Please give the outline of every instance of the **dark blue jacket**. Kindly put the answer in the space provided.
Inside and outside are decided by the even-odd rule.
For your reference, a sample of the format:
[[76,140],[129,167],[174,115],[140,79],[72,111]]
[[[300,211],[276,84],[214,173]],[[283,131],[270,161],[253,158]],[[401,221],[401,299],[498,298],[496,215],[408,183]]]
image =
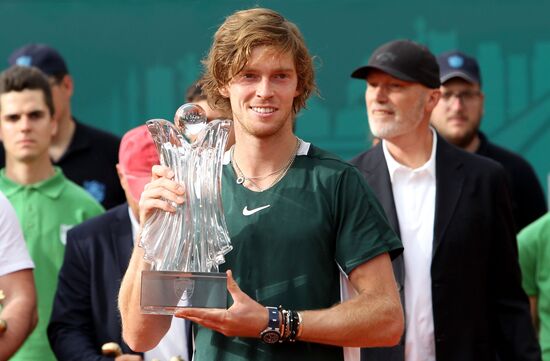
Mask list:
[[133,244],[131,224],[128,212],[128,206],[126,203],[110,210],[75,227],[68,232],[64,261],[59,274],[58,284],[51,318],[48,329],[48,335],[51,347],[59,361],[75,360],[84,361],[114,360],[101,356],[101,346],[108,342],[117,342],[122,348],[124,353],[133,353],[123,341],[121,334],[121,321],[117,304],[119,288],[133,249]]

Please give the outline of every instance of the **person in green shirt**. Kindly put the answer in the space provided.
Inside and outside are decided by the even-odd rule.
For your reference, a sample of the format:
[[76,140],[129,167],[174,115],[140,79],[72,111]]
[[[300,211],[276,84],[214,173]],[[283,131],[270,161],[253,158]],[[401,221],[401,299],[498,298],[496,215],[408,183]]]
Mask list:
[[38,326],[11,360],[55,360],[47,339],[46,332],[57,282],[57,277],[64,255],[66,232],[72,227],[87,219],[103,212],[103,208],[88,193],[65,177],[60,169],[52,165],[48,151],[51,139],[57,129],[57,122],[53,119],[54,109],[50,86],[47,79],[37,68],[14,66],[0,74],[0,134],[6,153],[6,167],[0,170],[0,190],[4,193],[15,209],[23,230],[25,240],[31,257],[35,265],[35,277],[38,299]]
[[546,214],[523,229],[517,236],[518,244],[519,259],[522,273],[522,284],[525,291],[529,298],[533,322],[538,335],[544,361],[550,361],[550,212]]
[[[391,257],[402,253],[401,242],[390,228],[382,210],[357,168],[296,137],[293,132],[293,120],[315,88],[312,59],[297,26],[272,10],[256,8],[237,12],[227,18],[214,36],[214,42],[206,60],[203,87],[211,106],[233,116],[236,143],[226,154],[223,168],[222,193],[224,211],[233,250],[226,255],[226,263],[220,265],[228,274],[229,309],[182,309],[175,314],[199,324],[195,339],[194,361],[214,360],[307,361],[344,360],[344,347],[388,346],[397,344],[403,331],[403,314],[391,265]],[[170,317],[140,314],[140,271],[150,267],[143,259],[144,250],[136,246],[119,295],[124,339],[136,351],[153,348],[168,328]],[[173,171],[157,165],[153,170],[153,181],[146,187],[140,202],[141,225],[157,209],[175,211],[170,202],[183,203],[183,188],[172,180]],[[347,276],[358,295],[340,303],[340,274]]]

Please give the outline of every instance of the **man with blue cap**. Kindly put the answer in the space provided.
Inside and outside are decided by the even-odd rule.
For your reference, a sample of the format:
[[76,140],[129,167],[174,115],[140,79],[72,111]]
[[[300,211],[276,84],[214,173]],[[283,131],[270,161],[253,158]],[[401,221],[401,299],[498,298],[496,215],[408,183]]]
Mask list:
[[481,89],[482,83],[480,69],[476,59],[458,51],[454,50],[440,54],[437,58],[440,69],[440,76],[442,97],[432,114],[431,122],[440,134],[449,142],[470,152],[493,159],[502,165],[507,173],[510,182],[513,205],[514,218],[517,232],[547,212],[547,208],[543,190],[531,165],[519,155],[490,142],[485,135],[479,130],[484,111],[484,95]]
[[[41,44],[28,44],[14,51],[8,59],[9,65],[33,66],[39,69],[48,77],[52,91],[53,100],[56,111],[54,117],[58,125],[58,133],[52,138],[49,153],[53,163],[61,168],[65,176],[82,187],[107,209],[125,202],[124,193],[120,185],[115,167],[118,159],[119,138],[111,134],[80,122],[73,116],[70,103],[74,90],[74,83],[63,57],[54,49],[47,45]],[[0,167],[4,167],[4,148],[0,146]]]

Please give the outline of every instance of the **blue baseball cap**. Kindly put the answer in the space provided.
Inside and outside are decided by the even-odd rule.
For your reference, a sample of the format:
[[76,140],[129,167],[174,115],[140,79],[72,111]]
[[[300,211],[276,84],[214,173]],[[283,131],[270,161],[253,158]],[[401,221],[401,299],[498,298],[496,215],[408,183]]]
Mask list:
[[14,51],[10,56],[8,60],[10,66],[14,65],[25,66],[32,66],[36,67],[49,76],[68,74],[68,69],[64,60],[60,54],[54,49],[44,44],[28,44]]
[[481,76],[479,66],[475,58],[469,56],[457,50],[450,51],[440,54],[437,59],[440,69],[440,76],[441,84],[453,78],[460,78],[466,80],[467,82],[481,84]]

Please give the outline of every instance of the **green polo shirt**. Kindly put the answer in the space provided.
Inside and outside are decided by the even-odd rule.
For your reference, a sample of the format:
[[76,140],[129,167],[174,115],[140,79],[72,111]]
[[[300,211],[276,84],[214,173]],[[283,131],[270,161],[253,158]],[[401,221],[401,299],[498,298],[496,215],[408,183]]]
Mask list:
[[31,185],[22,185],[14,182],[7,178],[4,169],[0,169],[0,189],[7,197],[15,209],[22,228],[29,252],[35,264],[34,274],[38,297],[38,313],[39,321],[36,328],[19,351],[13,356],[12,361],[57,360],[49,347],[46,331],[50,316],[55,292],[57,285],[57,276],[63,260],[66,237],[66,232],[72,227],[87,219],[102,213],[103,209],[87,192],[65,177],[59,168],[55,168],[55,175],[48,179]]
[[[355,167],[308,143],[302,142],[292,167],[278,183],[263,192],[254,192],[236,183],[236,175],[230,163],[223,166],[222,191],[224,214],[233,248],[226,256],[226,262],[220,265],[220,271],[231,269],[238,284],[245,293],[266,307],[282,305],[286,309],[305,310],[329,308],[340,301],[340,269],[349,274],[358,266],[383,253],[395,256],[402,252],[402,244],[388,224],[383,210],[363,177]],[[343,361],[343,347],[302,342],[266,345],[257,338],[229,337],[199,326],[195,340],[195,361]],[[233,303],[228,295],[228,304]]]
[[550,361],[550,212],[540,218],[523,229],[518,235],[518,243],[519,259],[522,273],[523,283],[523,287],[528,296],[537,297],[538,315],[540,322],[539,340],[542,352],[542,357],[544,361]]

